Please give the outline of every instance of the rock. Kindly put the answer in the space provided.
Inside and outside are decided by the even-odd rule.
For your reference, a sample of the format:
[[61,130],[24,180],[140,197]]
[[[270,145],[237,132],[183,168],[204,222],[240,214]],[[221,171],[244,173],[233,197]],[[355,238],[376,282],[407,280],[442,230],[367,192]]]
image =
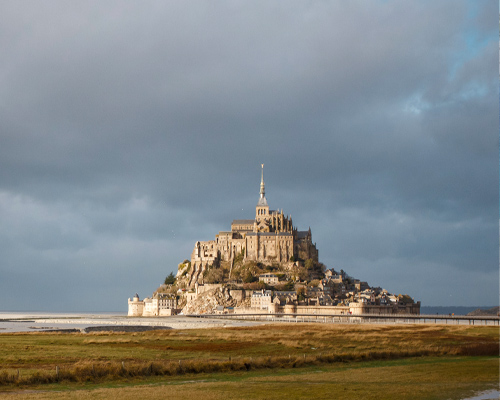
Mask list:
[[192,301],[187,303],[182,311],[184,315],[193,314],[200,314],[215,313],[217,306],[234,307],[238,305],[237,301],[231,297],[230,292],[226,287],[220,287],[215,289],[209,290],[200,294]]

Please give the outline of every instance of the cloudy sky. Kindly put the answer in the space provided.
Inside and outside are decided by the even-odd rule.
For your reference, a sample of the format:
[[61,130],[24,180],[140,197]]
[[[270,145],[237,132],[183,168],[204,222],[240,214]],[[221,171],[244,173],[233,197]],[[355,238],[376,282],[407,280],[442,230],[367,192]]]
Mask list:
[[265,163],[266,196],[271,208],[285,210],[299,229],[311,229],[322,263],[395,293],[407,293],[425,305],[497,305],[499,300],[498,95],[498,5],[496,0],[486,1],[187,1],[0,1],[0,310],[85,311],[127,311],[127,298],[138,292],[141,297],[150,295],[179,262],[189,257],[196,241],[213,239],[218,230],[229,230],[232,219],[253,218],[259,194],[260,164]]

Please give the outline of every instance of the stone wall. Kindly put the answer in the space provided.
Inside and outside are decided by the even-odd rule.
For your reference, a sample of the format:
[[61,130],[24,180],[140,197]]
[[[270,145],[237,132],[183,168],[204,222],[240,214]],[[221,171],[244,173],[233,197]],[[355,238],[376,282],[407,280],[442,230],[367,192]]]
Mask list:
[[279,306],[275,304],[268,310],[263,310],[259,308],[252,308],[248,307],[244,308],[236,308],[234,312],[244,314],[262,314],[275,313],[294,314],[327,315],[352,315],[371,314],[375,315],[380,314],[420,314],[420,302],[413,304],[397,306],[383,306],[365,305],[356,303],[352,303],[348,306],[316,306],[298,305],[300,306],[291,305]]
[[198,294],[201,294],[207,291],[208,291],[222,287],[222,284],[200,284],[202,285],[198,285],[196,290]]

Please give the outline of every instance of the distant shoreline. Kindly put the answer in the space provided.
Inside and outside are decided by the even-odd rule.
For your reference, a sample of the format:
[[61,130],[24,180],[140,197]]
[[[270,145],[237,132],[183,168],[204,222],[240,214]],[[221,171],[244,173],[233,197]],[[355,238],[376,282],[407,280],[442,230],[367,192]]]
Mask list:
[[22,311],[0,310],[0,319],[5,317],[2,316],[6,314],[10,316],[16,314],[23,316],[33,316],[37,317],[44,316],[55,316],[53,315],[62,316],[70,316],[74,317],[79,316],[102,315],[111,316],[127,316],[127,311],[64,311],[34,311],[30,310],[26,311],[20,310]]
[[465,315],[478,309],[486,310],[499,306],[421,306],[421,314],[432,315],[434,314],[445,315],[453,314],[458,315]]

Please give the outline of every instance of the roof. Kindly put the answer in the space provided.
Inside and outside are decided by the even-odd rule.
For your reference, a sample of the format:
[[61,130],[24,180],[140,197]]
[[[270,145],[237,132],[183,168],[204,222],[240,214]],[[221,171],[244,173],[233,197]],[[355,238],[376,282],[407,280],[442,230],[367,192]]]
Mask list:
[[245,224],[249,224],[253,225],[255,221],[254,219],[237,219],[239,220],[234,220],[233,219],[232,224],[241,224],[239,225]]
[[309,233],[309,231],[298,231],[297,233],[297,237],[298,239],[302,239],[307,237]]
[[246,235],[248,236],[292,236],[292,234],[288,232],[281,232],[277,233],[273,232],[251,232]]
[[271,296],[272,295],[272,291],[270,290],[265,290],[261,291],[254,291],[252,294],[253,298],[254,297]]
[[267,201],[265,197],[264,195],[264,197],[260,197],[258,202],[257,206],[268,206]]

